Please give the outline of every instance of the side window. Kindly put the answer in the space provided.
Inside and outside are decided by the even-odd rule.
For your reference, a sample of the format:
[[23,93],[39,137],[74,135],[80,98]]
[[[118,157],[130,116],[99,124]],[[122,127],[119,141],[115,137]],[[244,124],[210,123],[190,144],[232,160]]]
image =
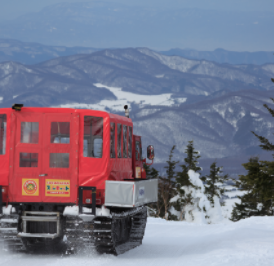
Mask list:
[[115,123],[110,123],[110,156],[111,158],[115,158],[116,157],[115,154]]
[[117,124],[117,156],[118,158],[122,158],[121,145],[122,130],[122,126],[121,124]]
[[60,144],[69,144],[70,142],[70,122],[51,122],[51,143]]
[[6,152],[6,128],[7,122],[6,124],[7,119],[6,114],[0,114],[0,155],[4,155]]
[[21,143],[38,144],[39,138],[39,123],[37,122],[21,122]]
[[131,158],[132,158],[132,127],[129,127],[129,131],[128,142],[128,157]]
[[84,137],[83,142],[84,140],[83,156],[86,157],[98,158],[102,158],[103,152],[103,118],[100,117],[86,116],[84,118]]
[[136,161],[140,161],[141,160],[140,157],[141,159],[141,154],[140,143],[141,142],[137,141],[135,143],[135,159]]
[[126,129],[129,128],[125,125],[123,125],[123,158],[127,158],[127,134],[128,130]]

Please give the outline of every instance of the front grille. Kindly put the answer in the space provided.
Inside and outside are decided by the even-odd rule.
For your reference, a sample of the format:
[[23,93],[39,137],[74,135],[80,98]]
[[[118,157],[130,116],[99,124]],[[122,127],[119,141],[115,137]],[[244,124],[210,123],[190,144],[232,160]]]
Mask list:
[[55,222],[35,222],[29,221],[27,224],[27,233],[37,233],[48,234],[52,234],[57,233],[57,223]]
[[33,237],[54,238],[60,236],[61,233],[62,235],[62,228],[61,221],[63,220],[59,212],[44,212],[28,211],[24,211],[22,217],[21,215],[22,223],[22,232],[19,232],[18,236],[21,237]]

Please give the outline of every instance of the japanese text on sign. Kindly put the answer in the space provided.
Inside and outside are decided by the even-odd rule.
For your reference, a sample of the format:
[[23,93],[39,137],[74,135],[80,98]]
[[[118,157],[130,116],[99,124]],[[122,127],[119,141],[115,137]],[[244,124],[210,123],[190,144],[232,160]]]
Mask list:
[[46,188],[46,196],[53,196],[66,197],[70,197],[70,180],[60,180],[46,179],[45,190]]

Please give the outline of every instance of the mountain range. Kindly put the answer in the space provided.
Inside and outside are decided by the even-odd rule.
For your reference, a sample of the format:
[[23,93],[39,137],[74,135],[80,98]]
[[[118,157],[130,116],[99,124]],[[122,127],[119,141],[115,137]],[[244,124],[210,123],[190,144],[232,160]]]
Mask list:
[[[146,48],[105,50],[89,54],[82,54],[65,57],[61,57],[35,65],[29,66],[13,62],[5,62],[0,65],[0,95],[3,99],[1,105],[6,107],[16,96],[17,100],[26,101],[33,105],[42,104],[37,100],[44,92],[48,96],[43,99],[44,105],[80,103],[94,104],[103,99],[114,100],[114,94],[104,87],[99,88],[93,85],[99,83],[107,86],[120,88],[124,91],[137,94],[150,95],[170,94],[169,98],[173,105],[179,105],[187,99],[186,104],[199,101],[212,99],[230,92],[244,90],[254,90],[269,91],[273,89],[273,84],[270,80],[273,74],[273,64],[266,64],[261,66],[249,65],[236,65],[220,64],[203,60],[191,60],[176,56],[165,56]],[[66,94],[62,98],[50,97],[52,88],[54,93]],[[91,96],[89,97],[76,93],[82,89]],[[25,95],[32,92],[32,97]]]
[[[68,56],[78,54],[90,54],[97,51],[103,50],[105,49],[82,47],[76,47],[56,46],[44,45],[39,43],[27,42],[23,42],[18,40],[8,39],[0,39],[0,62],[11,61],[17,62],[28,65],[36,64],[62,56]],[[273,52],[239,52],[229,51],[222,49],[217,49],[213,51],[199,51],[191,49],[171,49],[167,51],[157,51],[161,54],[171,56],[180,56],[188,59],[212,61],[217,63],[240,64],[249,64],[260,65],[270,63],[274,63],[274,57]]]
[[8,39],[0,39],[0,62],[11,61],[29,65],[34,64],[40,63],[54,58],[62,56],[67,56],[77,54],[88,54],[100,50],[95,48],[77,47],[55,46],[51,46],[45,45],[38,43],[33,43],[23,42],[18,40]]
[[274,63],[274,52],[266,52],[262,51],[254,52],[244,52],[228,51],[220,48],[213,51],[199,51],[191,49],[171,49],[167,51],[161,51],[162,54],[172,56],[180,56],[188,59],[213,61],[218,63],[239,64],[252,64],[259,65],[269,63]]
[[266,103],[273,107],[272,100],[274,86],[270,79],[274,74],[274,64],[257,65],[238,65],[220,64],[204,60],[192,60],[177,56],[166,56],[146,48],[128,48],[120,49],[104,50],[87,54],[80,54],[57,58],[35,65],[25,65],[14,62],[8,62],[0,63],[0,107],[10,107],[14,102],[22,103],[26,106],[53,106],[98,109],[123,114],[123,105],[127,103],[130,107],[130,116],[135,124],[134,133],[143,136],[144,147],[149,144],[154,144],[157,155],[156,160],[160,168],[167,159],[169,151],[172,145],[176,145],[175,158],[180,160],[184,159],[184,151],[188,141],[193,139],[196,146],[205,162],[216,160],[223,162],[234,162],[230,166],[230,173],[239,173],[242,164],[250,155],[259,155],[269,159],[271,154],[265,154],[258,146],[258,140],[249,132],[252,130],[271,139],[273,131],[274,121],[262,104]]

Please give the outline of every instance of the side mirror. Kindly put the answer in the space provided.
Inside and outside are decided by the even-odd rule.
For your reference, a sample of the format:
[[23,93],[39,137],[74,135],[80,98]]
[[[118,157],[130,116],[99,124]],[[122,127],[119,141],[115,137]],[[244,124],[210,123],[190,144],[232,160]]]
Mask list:
[[153,160],[154,158],[154,147],[151,145],[150,144],[147,148],[147,157],[149,160]]

